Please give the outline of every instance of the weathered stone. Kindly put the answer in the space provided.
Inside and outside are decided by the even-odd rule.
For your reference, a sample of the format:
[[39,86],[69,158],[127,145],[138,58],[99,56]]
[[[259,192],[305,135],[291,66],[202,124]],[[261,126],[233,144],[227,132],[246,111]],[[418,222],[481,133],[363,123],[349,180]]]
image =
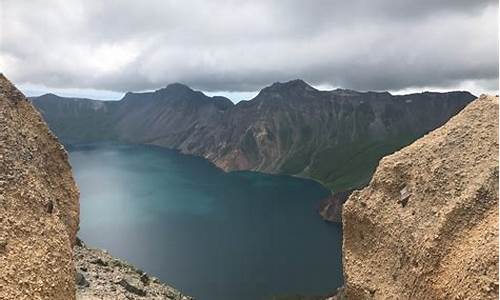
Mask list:
[[[65,152],[60,149],[60,144],[43,121],[39,113],[31,104],[4,76],[0,74],[0,214],[0,229],[3,241],[0,245],[0,299],[35,299],[68,300],[75,299],[75,270],[72,255],[72,248],[79,222],[79,196]],[[47,204],[48,199],[52,199],[51,204]]]
[[343,245],[346,294],[348,299],[398,299],[402,300],[419,299],[498,299],[498,284],[498,269],[498,97],[481,96],[443,126],[420,139],[404,149],[382,159],[369,186],[359,192],[355,192],[344,205],[343,216]]
[[[77,289],[77,299],[87,300],[90,299],[116,299],[123,300],[127,299],[138,300],[150,299],[159,300],[169,299],[184,300],[193,300],[193,298],[185,296],[181,293],[173,288],[164,284],[154,277],[150,276],[141,270],[121,260],[114,258],[108,253],[101,250],[87,248],[84,243],[80,241],[74,248],[74,255],[77,269],[85,271],[85,279],[91,284],[87,287]],[[107,266],[100,263],[95,263],[98,261],[108,262]]]
[[96,264],[102,266],[108,266],[108,263],[100,258],[98,258],[92,261],[91,262],[91,263]]
[[83,274],[79,272],[76,272],[76,274],[75,281],[78,286],[83,287],[87,287],[89,286],[89,282],[88,282]]
[[0,253],[5,252],[7,249],[7,240],[4,238],[0,238]]
[[142,289],[133,284],[131,284],[131,280],[130,278],[124,279],[126,278],[122,278],[119,282],[118,284],[125,288],[128,291],[134,294],[141,296],[146,296],[146,292]]
[[145,273],[143,273],[140,277],[141,282],[145,285],[148,285],[149,283],[149,276]]

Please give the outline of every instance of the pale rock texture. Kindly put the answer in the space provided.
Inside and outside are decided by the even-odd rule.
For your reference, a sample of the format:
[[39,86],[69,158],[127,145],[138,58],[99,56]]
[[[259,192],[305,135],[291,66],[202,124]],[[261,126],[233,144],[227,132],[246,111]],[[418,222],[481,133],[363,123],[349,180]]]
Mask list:
[[114,258],[110,254],[103,250],[89,248],[82,242],[79,239],[74,248],[74,253],[77,271],[77,300],[128,300],[132,299],[142,300],[193,300],[193,298],[184,295],[177,290],[159,281],[159,279],[146,273],[122,260]]
[[369,186],[360,191],[355,191],[346,203],[343,210],[345,291],[347,299],[497,299],[498,295],[498,112],[498,97],[483,95],[443,126],[420,139],[404,149],[382,159]]
[[39,299],[62,300],[75,299],[75,276],[72,249],[79,222],[79,193],[74,181],[66,153],[32,104],[0,73],[0,299],[33,300]]

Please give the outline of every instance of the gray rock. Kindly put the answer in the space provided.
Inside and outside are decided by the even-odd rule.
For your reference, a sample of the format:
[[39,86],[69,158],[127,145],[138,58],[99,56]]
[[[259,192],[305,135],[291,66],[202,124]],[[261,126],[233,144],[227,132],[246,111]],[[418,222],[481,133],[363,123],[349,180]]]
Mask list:
[[145,273],[143,273],[140,277],[141,282],[145,285],[148,285],[149,283],[149,276]]
[[7,240],[4,238],[0,238],[0,253],[2,252],[6,252],[7,246]]
[[119,282],[119,284],[123,287],[129,292],[133,293],[140,296],[146,296],[146,292],[142,289],[130,283],[132,282],[129,281],[133,281],[129,278],[125,279],[126,278],[122,278]]
[[102,266],[108,266],[108,263],[104,261],[100,258],[98,258],[96,259],[91,261],[91,263],[96,264]]
[[89,282],[88,282],[83,274],[79,272],[76,272],[75,279],[75,283],[76,281],[77,286],[84,287],[89,287]]

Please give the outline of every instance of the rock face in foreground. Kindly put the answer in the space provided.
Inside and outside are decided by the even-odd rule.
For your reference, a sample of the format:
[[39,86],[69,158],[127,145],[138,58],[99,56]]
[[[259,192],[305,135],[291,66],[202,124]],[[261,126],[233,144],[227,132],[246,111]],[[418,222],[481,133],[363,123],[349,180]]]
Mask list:
[[171,287],[165,285],[156,278],[151,276],[121,260],[114,258],[104,251],[96,249],[87,248],[79,239],[74,249],[74,253],[77,271],[76,281],[77,285],[77,300],[114,300],[137,299],[160,300],[192,300],[192,298],[183,295],[178,291]]
[[[188,300],[192,299],[160,283],[157,279],[146,274],[100,250],[88,249],[76,238],[79,222],[79,193],[73,178],[66,151],[50,131],[40,115],[27,99],[0,73],[0,299],[42,299],[47,300],[102,299],[155,299]],[[76,294],[75,283],[78,288]]]
[[79,222],[79,194],[72,175],[66,152],[51,133],[40,115],[26,98],[0,73],[0,299],[42,299],[65,300],[75,299],[74,265],[72,255],[72,247]]
[[343,214],[344,236],[344,267],[347,299],[497,299],[498,293],[498,97],[481,96],[445,125],[398,152],[382,159],[369,186],[362,190],[354,192],[345,205]]

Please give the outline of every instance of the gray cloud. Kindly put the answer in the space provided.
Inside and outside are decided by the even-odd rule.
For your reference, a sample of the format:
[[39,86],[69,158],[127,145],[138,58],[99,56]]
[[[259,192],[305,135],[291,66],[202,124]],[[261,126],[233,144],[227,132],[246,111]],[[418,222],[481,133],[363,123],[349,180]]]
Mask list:
[[54,88],[87,88],[119,91],[155,89],[171,82],[183,82],[201,90],[254,91],[272,82],[301,77],[312,84],[336,86],[362,90],[394,90],[423,87],[453,88],[470,81],[488,91],[498,85],[498,5],[496,0],[428,0],[416,1],[412,0],[288,1],[199,0],[169,1],[160,0],[140,1],[125,0],[119,1],[76,0],[28,1],[0,0],[0,69],[20,84],[39,84]]

